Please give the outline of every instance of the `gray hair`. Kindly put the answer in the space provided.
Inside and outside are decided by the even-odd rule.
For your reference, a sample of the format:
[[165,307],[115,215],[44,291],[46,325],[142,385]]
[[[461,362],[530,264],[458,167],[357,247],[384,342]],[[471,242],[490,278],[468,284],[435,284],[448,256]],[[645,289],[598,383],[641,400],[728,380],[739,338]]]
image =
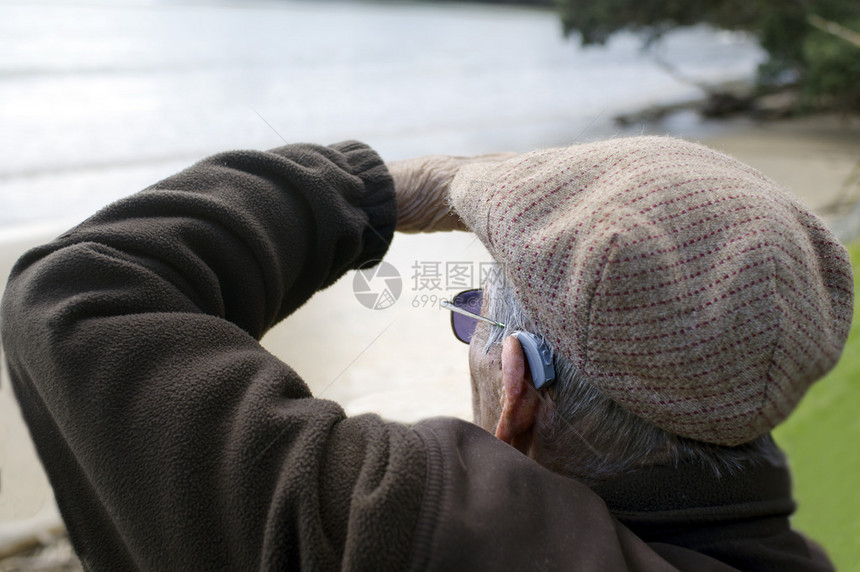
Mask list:
[[[590,485],[647,465],[677,465],[683,462],[697,462],[711,469],[717,476],[734,473],[749,462],[780,462],[781,454],[769,434],[737,447],[715,445],[673,435],[631,413],[606,396],[590,383],[570,361],[556,351],[548,341],[544,340],[553,352],[557,380],[550,386],[554,409],[552,421],[540,434],[543,451],[542,464],[555,471],[578,479]],[[505,328],[491,327],[484,349],[485,354],[517,330],[525,330],[540,336],[540,331],[527,314],[500,272],[494,272],[484,286],[488,317],[505,324]]]

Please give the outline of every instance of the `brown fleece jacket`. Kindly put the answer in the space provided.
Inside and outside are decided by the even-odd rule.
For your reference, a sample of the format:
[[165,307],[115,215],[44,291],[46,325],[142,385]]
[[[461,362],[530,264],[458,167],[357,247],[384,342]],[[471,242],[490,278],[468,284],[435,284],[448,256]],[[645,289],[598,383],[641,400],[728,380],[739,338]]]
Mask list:
[[[347,271],[384,255],[397,217],[392,182],[378,155],[360,143],[350,142],[328,147],[295,144],[268,152],[233,152],[215,156],[107,208],[49,244],[26,253],[14,268],[3,301],[2,332],[13,386],[79,556],[87,568],[97,570],[334,569],[375,570],[430,569],[727,570],[727,563],[746,569],[828,569],[820,553],[786,525],[791,508],[785,467],[743,472],[729,487],[683,467],[606,484],[599,496],[579,482],[553,474],[472,424],[439,418],[410,427],[369,415],[347,418],[338,404],[314,398],[297,374],[258,345],[266,331]],[[675,494],[655,494],[662,480],[686,489]]]

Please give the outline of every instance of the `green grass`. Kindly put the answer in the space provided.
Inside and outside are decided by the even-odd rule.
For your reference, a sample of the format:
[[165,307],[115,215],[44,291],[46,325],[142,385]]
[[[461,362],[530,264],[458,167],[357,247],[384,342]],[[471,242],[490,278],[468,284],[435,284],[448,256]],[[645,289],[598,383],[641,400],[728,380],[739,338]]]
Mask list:
[[792,467],[795,498],[800,506],[792,521],[793,527],[803,532],[823,545],[840,571],[860,571],[860,337],[860,310],[856,301],[860,283],[860,241],[848,246],[855,275],[855,304],[852,328],[840,362],[826,377],[814,385],[788,420],[774,432],[777,441],[787,453]]

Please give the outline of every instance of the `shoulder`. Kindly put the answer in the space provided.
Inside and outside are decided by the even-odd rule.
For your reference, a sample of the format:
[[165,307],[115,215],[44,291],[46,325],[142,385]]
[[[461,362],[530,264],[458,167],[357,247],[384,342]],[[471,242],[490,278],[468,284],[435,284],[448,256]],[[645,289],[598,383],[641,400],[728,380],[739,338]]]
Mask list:
[[427,459],[427,484],[413,544],[411,569],[482,570],[531,568],[538,564],[544,569],[585,570],[633,569],[676,570],[647,545],[612,517],[603,500],[582,483],[553,473],[475,425],[458,419],[436,418],[416,424],[413,428],[425,444]]

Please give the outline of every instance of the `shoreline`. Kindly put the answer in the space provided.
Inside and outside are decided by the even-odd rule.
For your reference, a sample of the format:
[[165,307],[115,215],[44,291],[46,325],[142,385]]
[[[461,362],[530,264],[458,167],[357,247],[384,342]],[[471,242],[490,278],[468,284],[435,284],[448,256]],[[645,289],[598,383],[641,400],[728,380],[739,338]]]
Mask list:
[[[713,147],[746,163],[772,178],[817,212],[822,211],[836,198],[855,167],[860,168],[860,115],[843,117],[831,112],[805,116],[759,120],[743,114],[733,117],[715,119],[700,117],[695,110],[695,102],[685,102],[676,106],[666,106],[667,112],[655,118],[629,122],[627,118],[650,113],[651,107],[612,118],[614,129],[597,129],[596,139],[650,134],[674,136]],[[5,250],[19,244],[33,244],[43,238],[48,239],[81,222],[85,217],[59,217],[46,220],[20,221],[4,226],[0,223],[0,250]],[[582,143],[591,140],[586,131]]]

